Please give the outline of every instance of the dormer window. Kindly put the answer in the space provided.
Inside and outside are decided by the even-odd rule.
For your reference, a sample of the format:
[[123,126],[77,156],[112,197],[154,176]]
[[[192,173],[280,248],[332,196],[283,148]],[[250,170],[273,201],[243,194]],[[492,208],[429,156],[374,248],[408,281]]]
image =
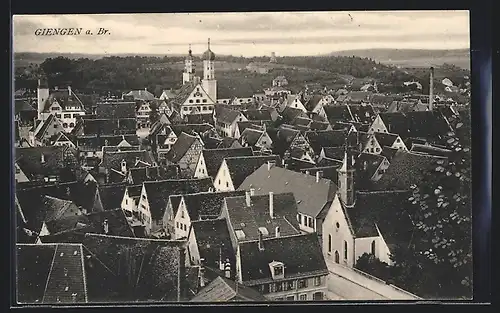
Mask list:
[[244,232],[242,231],[244,230],[236,230],[235,232],[238,239],[238,240],[242,240],[246,238],[244,237],[246,237]]
[[272,274],[273,279],[280,279],[284,278],[284,265],[282,262],[274,261],[270,263],[269,262],[269,266]]

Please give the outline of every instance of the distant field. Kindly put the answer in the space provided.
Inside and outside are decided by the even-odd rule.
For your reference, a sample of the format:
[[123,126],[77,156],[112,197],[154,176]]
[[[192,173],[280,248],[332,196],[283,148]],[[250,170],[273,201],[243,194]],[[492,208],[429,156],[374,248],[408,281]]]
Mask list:
[[456,57],[451,56],[449,57],[425,58],[417,58],[398,60],[376,60],[379,62],[385,64],[390,64],[403,67],[430,67],[432,66],[437,67],[442,65],[445,63],[452,64],[465,69],[470,70],[470,59],[463,57],[456,56]]

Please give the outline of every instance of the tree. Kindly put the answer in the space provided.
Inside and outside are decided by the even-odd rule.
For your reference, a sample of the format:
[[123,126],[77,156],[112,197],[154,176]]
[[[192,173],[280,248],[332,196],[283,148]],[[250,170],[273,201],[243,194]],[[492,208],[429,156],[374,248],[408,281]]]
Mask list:
[[158,110],[158,104],[155,102],[151,102],[150,104],[150,108],[151,110],[149,114],[150,123],[151,125],[158,121],[160,117]]
[[[447,147],[453,151],[447,160],[439,160],[437,166],[426,174],[423,184],[410,186],[412,193],[408,200],[409,204],[409,212],[416,227],[414,235],[419,240],[414,240],[408,249],[401,248],[393,252],[393,259],[397,265],[397,281],[404,285],[413,285],[412,289],[417,289],[420,293],[439,298],[470,298],[472,294],[472,255],[471,232],[471,174],[469,130],[464,128],[464,123],[456,116],[450,120],[454,127],[454,131],[447,134],[446,139]],[[423,274],[431,276],[424,279]]]
[[355,267],[359,270],[367,273],[383,280],[387,281],[391,277],[390,272],[390,268],[388,264],[379,260],[374,254],[369,253],[365,253],[360,256],[356,262]]

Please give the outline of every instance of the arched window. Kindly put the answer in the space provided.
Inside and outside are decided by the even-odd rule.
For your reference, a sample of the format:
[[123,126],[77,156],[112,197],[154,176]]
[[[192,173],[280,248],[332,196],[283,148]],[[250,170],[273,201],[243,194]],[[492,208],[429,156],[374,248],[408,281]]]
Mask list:
[[328,252],[331,252],[332,250],[332,236],[330,235],[328,235]]
[[374,239],[371,244],[371,254],[375,255],[375,250],[376,246],[375,241]]
[[347,241],[344,241],[344,259],[347,259],[348,257],[348,246]]

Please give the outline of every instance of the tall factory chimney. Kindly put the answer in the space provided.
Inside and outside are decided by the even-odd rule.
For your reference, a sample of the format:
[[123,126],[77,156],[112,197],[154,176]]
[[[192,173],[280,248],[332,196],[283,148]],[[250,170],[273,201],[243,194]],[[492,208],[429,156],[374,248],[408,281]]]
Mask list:
[[432,111],[433,111],[434,94],[433,89],[434,72],[434,68],[432,67],[430,67],[430,73],[429,90],[429,110]]

